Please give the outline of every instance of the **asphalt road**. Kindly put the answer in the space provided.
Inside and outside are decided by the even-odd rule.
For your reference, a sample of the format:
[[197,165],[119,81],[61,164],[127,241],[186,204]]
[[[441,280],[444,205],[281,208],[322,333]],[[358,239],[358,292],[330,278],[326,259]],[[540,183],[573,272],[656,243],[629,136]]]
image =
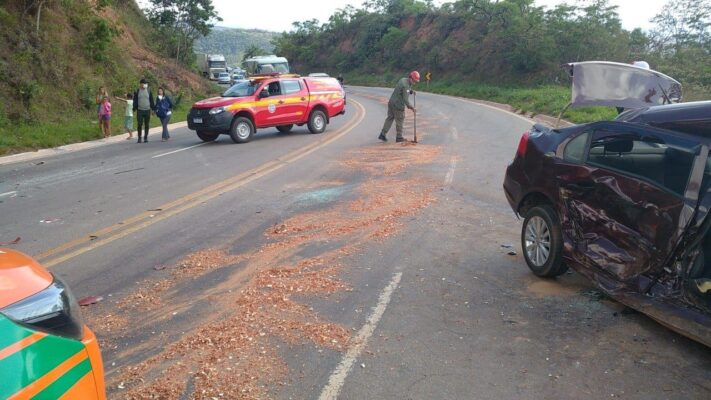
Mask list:
[[[16,248],[36,256],[70,284],[78,298],[97,294],[105,300],[84,309],[87,324],[95,330],[102,344],[110,398],[149,398],[400,399],[708,399],[711,394],[711,351],[604,297],[573,272],[555,281],[538,280],[529,273],[518,249],[520,224],[507,205],[500,184],[521,135],[532,123],[521,117],[464,100],[427,94],[418,94],[418,145],[394,144],[377,142],[389,89],[349,88],[347,114],[334,119],[324,135],[310,135],[304,126],[287,135],[265,129],[250,144],[236,145],[225,135],[215,143],[203,144],[186,128],[174,130],[172,141],[138,144],[128,141],[0,167],[0,242],[22,237]],[[412,136],[414,120],[408,113],[406,136]]]

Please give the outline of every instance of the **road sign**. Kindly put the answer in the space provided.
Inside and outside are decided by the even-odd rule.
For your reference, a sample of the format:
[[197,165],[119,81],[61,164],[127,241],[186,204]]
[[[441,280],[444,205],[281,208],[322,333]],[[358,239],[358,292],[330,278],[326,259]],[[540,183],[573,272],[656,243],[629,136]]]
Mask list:
[[431,79],[431,72],[428,71],[425,76],[425,79],[428,81],[432,80]]

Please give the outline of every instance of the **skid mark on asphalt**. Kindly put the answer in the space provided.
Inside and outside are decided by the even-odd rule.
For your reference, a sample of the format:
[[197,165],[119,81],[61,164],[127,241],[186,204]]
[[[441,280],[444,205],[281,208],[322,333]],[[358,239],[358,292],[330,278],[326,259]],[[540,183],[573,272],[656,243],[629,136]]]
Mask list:
[[352,341],[355,344],[349,348],[339,364],[330,377],[328,383],[324,388],[318,400],[335,400],[343,386],[348,375],[356,361],[372,336],[390,301],[393,293],[397,288],[402,278],[402,271],[395,274],[390,282],[381,293],[377,304],[373,309],[364,326],[358,332]]

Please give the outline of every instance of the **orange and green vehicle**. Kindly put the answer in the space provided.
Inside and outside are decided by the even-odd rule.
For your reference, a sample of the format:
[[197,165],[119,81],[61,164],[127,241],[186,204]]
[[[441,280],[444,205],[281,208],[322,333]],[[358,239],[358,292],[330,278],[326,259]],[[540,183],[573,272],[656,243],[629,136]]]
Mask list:
[[17,251],[0,248],[0,400],[40,399],[93,400],[106,398],[101,355],[96,338],[90,329],[82,323],[79,308],[68,287],[59,279],[30,257]]

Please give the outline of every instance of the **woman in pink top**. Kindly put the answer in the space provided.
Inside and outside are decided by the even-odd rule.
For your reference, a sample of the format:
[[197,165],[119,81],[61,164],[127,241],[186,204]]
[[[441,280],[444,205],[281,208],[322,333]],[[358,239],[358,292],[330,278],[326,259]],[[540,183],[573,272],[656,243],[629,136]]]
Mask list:
[[108,96],[104,96],[100,105],[99,112],[99,116],[100,120],[101,128],[104,138],[108,138],[111,134],[111,128],[110,124],[111,116],[111,104],[109,100]]

